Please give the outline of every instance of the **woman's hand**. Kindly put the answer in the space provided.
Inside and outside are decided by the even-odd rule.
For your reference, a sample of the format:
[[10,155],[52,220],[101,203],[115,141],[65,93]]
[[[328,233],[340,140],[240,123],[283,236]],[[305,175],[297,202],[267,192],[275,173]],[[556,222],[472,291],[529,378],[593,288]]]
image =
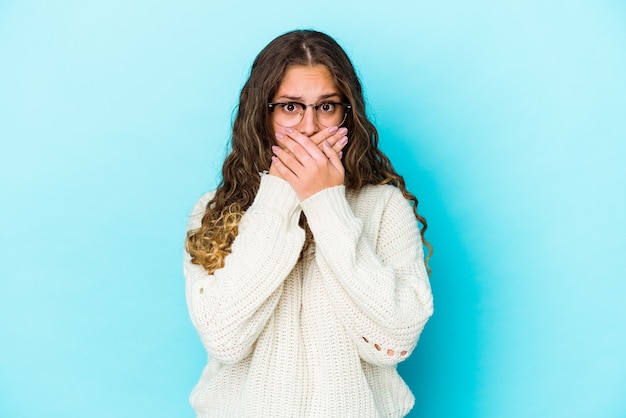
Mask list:
[[341,159],[342,155],[342,150],[348,142],[348,138],[346,135],[348,131],[345,127],[340,128],[336,127],[332,127],[325,130],[320,131],[316,133],[310,137],[313,142],[318,145],[321,151],[324,140],[326,140],[330,145],[338,154]]
[[340,157],[341,150],[347,142],[345,127],[336,131],[331,129],[319,132],[309,137],[291,128],[287,128],[285,134],[276,133],[278,146],[271,147],[274,153],[270,170],[270,174],[277,175],[291,184],[301,201],[324,189],[343,184],[345,172]]

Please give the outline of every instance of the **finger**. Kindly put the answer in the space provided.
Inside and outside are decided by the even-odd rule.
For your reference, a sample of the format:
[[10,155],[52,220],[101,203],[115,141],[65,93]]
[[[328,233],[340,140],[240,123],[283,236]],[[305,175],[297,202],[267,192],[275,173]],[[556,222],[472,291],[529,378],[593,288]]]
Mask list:
[[322,145],[322,150],[330,162],[333,167],[338,171],[343,174],[344,172],[344,168],[340,158],[337,152],[331,147],[329,143],[325,141]]
[[[289,155],[293,158],[300,164],[304,164],[307,160],[312,158],[307,151],[297,142],[286,133],[284,135],[276,132],[276,139],[280,149]],[[274,151],[274,148],[271,149]]]
[[286,166],[283,163],[277,156],[273,155],[271,158],[272,160],[271,167],[275,169],[279,173],[278,177],[282,178],[291,184],[295,180],[297,180],[297,176]]
[[347,135],[348,131],[346,127],[339,128],[335,126],[321,131],[316,133],[315,135],[311,136],[311,140],[321,149],[324,140],[328,141],[331,147],[336,147],[335,146],[343,137]]
[[348,132],[347,128],[343,127],[340,129],[327,139],[327,141],[332,148],[337,152],[338,152],[344,148],[348,141],[347,132]]
[[310,139],[321,149],[323,141],[327,139],[332,146],[339,138],[335,138],[334,135],[339,130],[339,126],[333,126],[326,129],[320,131],[311,136]]
[[345,147],[348,142],[348,138],[347,136],[343,136],[336,144],[332,145],[332,149],[336,152],[338,153]]
[[[325,158],[323,153],[321,151],[310,138],[297,131],[287,127],[286,131],[286,135],[280,139],[296,158],[301,162],[305,163],[307,158],[311,158],[318,160]],[[290,137],[292,141],[288,141]]]
[[277,145],[282,148],[285,152],[291,153],[287,147],[284,140],[281,139],[284,138],[284,134],[280,133],[277,133],[275,134],[276,138],[276,145]]
[[282,176],[273,162],[270,166],[269,170],[269,174],[277,177],[282,178]]
[[300,171],[303,167],[302,163],[291,153],[285,150],[278,146],[275,145],[271,147],[274,154],[278,159],[282,165],[288,169],[297,176]]

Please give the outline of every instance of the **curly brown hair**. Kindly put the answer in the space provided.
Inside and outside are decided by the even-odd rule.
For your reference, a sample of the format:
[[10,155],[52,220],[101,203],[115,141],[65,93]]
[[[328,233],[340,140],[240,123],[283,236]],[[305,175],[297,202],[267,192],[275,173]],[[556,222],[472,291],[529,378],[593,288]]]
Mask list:
[[[350,140],[343,150],[343,162],[345,170],[345,187],[349,189],[359,189],[368,184],[390,184],[400,189],[404,197],[411,202],[416,218],[422,226],[420,230],[423,242],[429,251],[425,261],[429,273],[428,260],[432,253],[432,247],[424,238],[427,222],[417,211],[418,199],[407,190],[404,179],[394,169],[389,159],[378,147],[378,132],[366,115],[366,107],[360,81],[348,56],[334,39],[323,33],[311,30],[296,30],[281,35],[268,44],[255,59],[248,79],[242,89],[232,133],[231,150],[222,167],[222,179],[212,199],[208,203],[199,229],[187,232],[186,247],[193,263],[203,266],[210,275],[223,266],[225,257],[230,253],[232,243],[237,235],[239,222],[243,214],[253,202],[260,183],[259,173],[268,169],[271,163],[272,147],[275,142],[267,103],[274,96],[287,69],[292,66],[299,65],[311,66],[320,65],[327,67],[344,99],[353,106],[344,124],[348,129]],[[300,223],[307,231],[306,246],[313,238],[303,216]]]

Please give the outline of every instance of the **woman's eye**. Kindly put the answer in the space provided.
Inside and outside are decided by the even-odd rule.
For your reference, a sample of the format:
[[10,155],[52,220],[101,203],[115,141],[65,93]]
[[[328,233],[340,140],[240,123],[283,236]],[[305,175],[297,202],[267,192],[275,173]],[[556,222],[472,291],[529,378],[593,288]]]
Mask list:
[[298,106],[294,103],[284,103],[282,107],[284,111],[288,112],[290,113],[295,112],[298,110]]
[[325,113],[330,113],[334,111],[335,109],[335,104],[333,103],[323,103],[319,105],[319,109],[320,109]]

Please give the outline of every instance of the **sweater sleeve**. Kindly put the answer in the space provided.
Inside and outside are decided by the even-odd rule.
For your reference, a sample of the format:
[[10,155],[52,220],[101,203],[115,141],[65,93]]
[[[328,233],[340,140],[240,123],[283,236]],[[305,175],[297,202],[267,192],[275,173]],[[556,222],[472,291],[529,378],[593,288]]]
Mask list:
[[[192,321],[209,355],[224,363],[236,363],[247,356],[277,304],[282,292],[282,284],[296,263],[304,241],[304,232],[298,224],[300,213],[297,196],[289,184],[278,177],[263,174],[255,200],[242,217],[239,225],[238,234],[233,243],[231,252],[225,259],[224,267],[209,275],[203,267],[192,263],[187,251],[184,256],[184,270],[188,307]],[[198,229],[210,195],[205,195],[196,205],[190,218],[189,230]]]
[[424,264],[422,242],[417,223],[411,206],[398,189],[390,186],[386,187],[380,223],[373,228],[376,236],[369,239],[364,229],[364,221],[355,216],[346,198],[344,185],[323,190],[301,203],[316,242],[316,260],[324,278],[324,284],[334,310],[358,348],[361,358],[368,362],[382,366],[391,366],[407,358],[415,347],[420,334],[426,322],[433,312],[432,294]]

